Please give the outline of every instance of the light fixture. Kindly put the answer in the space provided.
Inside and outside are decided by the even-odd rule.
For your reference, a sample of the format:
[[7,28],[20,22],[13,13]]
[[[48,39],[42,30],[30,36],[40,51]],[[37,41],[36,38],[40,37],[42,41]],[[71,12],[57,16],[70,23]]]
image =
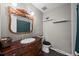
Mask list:
[[34,12],[33,11],[29,14],[34,15]]
[[14,7],[17,7],[17,3],[12,3],[13,8]]
[[34,15],[34,13],[31,8],[28,8],[28,13],[32,15]]

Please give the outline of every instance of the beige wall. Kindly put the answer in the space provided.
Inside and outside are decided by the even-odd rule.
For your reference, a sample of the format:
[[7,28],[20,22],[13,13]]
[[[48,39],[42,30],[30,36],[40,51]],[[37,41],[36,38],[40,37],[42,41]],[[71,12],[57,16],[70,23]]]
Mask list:
[[46,13],[44,13],[44,15],[43,19],[44,21],[47,15],[48,17],[49,15],[50,19],[55,19],[51,21],[45,22],[43,22],[43,32],[46,39],[47,41],[48,39],[49,43],[50,41],[53,47],[54,48],[64,51],[71,54],[72,53],[71,46],[71,22],[57,23],[53,23],[54,20],[67,19],[67,20],[71,20],[71,5],[70,4],[66,4],[63,6],[61,6],[50,11]]
[[[34,27],[33,27],[33,32],[29,34],[13,34],[9,31],[9,29],[8,30],[9,18],[8,18],[8,11],[7,11],[7,6],[10,6],[11,4],[8,4],[6,3],[6,4],[1,4],[2,5],[2,8],[1,8],[1,19],[2,21],[1,22],[2,25],[1,25],[1,29],[2,31],[1,31],[1,35],[2,37],[8,36],[13,38],[13,40],[18,40],[18,39],[25,38],[25,37],[31,37],[37,35],[43,34],[43,28],[42,28],[42,19],[44,18],[42,16],[44,15],[42,14],[43,13],[36,8],[32,4],[21,4],[19,6],[24,8],[27,9],[27,7],[32,9],[35,14],[34,25],[33,25]],[[29,5],[27,6],[27,5]],[[29,7],[28,6],[29,6]]]

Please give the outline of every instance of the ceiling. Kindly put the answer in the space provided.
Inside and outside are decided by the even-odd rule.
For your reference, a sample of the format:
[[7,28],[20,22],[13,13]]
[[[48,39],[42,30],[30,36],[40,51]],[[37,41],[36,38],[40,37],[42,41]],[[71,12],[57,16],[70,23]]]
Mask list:
[[67,3],[32,3],[34,6],[44,13],[45,12],[46,12],[50,10],[58,7]]

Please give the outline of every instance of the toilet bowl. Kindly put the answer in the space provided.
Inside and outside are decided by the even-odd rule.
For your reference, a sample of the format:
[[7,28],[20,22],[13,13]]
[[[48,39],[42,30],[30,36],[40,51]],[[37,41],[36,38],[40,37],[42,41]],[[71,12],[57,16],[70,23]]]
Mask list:
[[43,45],[42,51],[46,53],[49,53],[49,49],[51,45]]

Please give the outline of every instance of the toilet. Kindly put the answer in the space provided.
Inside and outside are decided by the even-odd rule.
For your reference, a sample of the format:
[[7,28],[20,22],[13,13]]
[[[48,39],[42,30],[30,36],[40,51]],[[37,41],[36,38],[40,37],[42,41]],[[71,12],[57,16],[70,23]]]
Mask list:
[[49,50],[51,46],[51,43],[44,39],[46,38],[43,36],[42,35],[43,40],[42,51],[46,53],[49,53],[51,51]]

